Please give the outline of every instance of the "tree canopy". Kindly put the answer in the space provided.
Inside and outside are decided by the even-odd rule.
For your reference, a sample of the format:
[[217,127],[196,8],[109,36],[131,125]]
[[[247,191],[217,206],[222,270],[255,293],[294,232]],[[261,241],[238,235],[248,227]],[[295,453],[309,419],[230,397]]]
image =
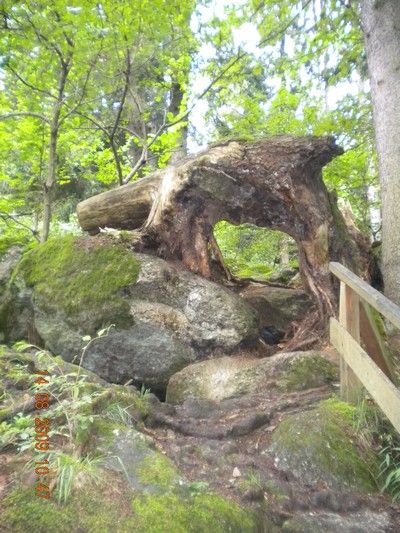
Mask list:
[[[0,4],[2,32],[0,42],[0,82],[3,88],[0,98],[0,245],[4,250],[12,242],[33,243],[53,233],[76,230],[75,207],[79,201],[94,194],[141,178],[149,172],[173,162],[206,143],[231,138],[251,139],[278,134],[298,134],[333,135],[345,150],[344,155],[334,160],[323,172],[328,188],[336,190],[341,202],[352,208],[358,227],[371,239],[379,238],[379,195],[368,80],[358,5],[337,0],[267,0],[162,2],[154,0],[88,2],[59,0],[31,2],[2,0]],[[247,246],[254,247],[254,263],[258,265],[263,249],[272,257],[276,240],[267,237],[250,246],[253,229],[241,228],[233,240],[241,240],[244,255],[233,268],[238,270],[248,254]],[[222,247],[233,238],[232,229],[222,225],[217,232]]]

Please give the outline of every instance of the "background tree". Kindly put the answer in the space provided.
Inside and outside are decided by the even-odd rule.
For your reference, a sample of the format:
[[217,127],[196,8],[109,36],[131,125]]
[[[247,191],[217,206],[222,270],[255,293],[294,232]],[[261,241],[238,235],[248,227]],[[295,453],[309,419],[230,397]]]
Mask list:
[[[185,145],[181,134],[185,128],[185,120],[179,120],[185,109],[185,95],[190,63],[190,51],[194,46],[189,25],[192,3],[188,2],[182,7],[177,1],[159,5],[154,18],[154,5],[143,6],[140,2],[88,2],[71,5],[63,0],[49,2],[21,2],[17,4],[5,0],[0,3],[4,33],[1,41],[5,90],[1,103],[2,134],[4,142],[3,154],[6,162],[16,155],[15,145],[22,146],[28,137],[37,136],[40,141],[30,147],[29,158],[17,157],[14,170],[4,162],[3,172],[11,208],[4,211],[8,221],[28,216],[28,212],[19,213],[13,198],[23,183],[29,183],[28,188],[36,190],[34,216],[42,222],[41,240],[47,240],[52,214],[60,194],[73,211],[77,200],[70,202],[76,192],[91,194],[93,189],[79,184],[85,177],[107,185],[122,184],[146,172],[146,166],[165,165],[176,146]],[[27,177],[27,159],[33,160]],[[35,224],[26,220],[27,224],[36,233]],[[37,204],[40,195],[42,206]]]
[[395,0],[362,0],[361,5],[362,18],[371,84],[372,98],[374,113],[375,132],[379,166],[382,202],[383,272],[386,295],[400,305],[400,238],[399,234],[400,220],[400,150],[398,141],[400,133],[400,3]]

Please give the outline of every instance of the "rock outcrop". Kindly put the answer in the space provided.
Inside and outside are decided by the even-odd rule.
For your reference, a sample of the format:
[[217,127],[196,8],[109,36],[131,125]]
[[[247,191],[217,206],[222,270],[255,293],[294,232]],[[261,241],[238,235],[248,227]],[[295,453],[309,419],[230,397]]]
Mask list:
[[[161,259],[143,254],[134,254],[119,240],[109,237],[94,238],[66,236],[49,241],[24,255],[3,298],[3,331],[8,342],[36,335],[35,342],[42,342],[48,350],[68,361],[80,360],[83,347],[89,342],[81,363],[109,381],[123,383],[129,380],[159,389],[164,388],[170,376],[195,360],[214,350],[233,351],[242,345],[255,341],[258,336],[258,321],[255,313],[240,297],[218,285],[193,274],[181,267],[173,265]],[[105,329],[102,336],[96,339],[97,331]]]

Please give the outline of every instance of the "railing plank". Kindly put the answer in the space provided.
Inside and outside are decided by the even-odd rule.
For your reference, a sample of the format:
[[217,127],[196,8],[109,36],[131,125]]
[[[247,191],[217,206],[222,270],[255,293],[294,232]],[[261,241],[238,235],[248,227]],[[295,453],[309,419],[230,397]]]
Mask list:
[[331,342],[355,373],[376,402],[392,423],[396,430],[400,433],[400,392],[368,355],[339,322],[334,318],[330,318],[330,334]]
[[391,381],[397,386],[398,384],[398,380],[393,367],[390,353],[386,346],[377,324],[372,308],[368,303],[361,301],[360,306],[360,329],[362,344],[368,354],[372,359]]
[[373,288],[348,269],[339,263],[335,262],[330,262],[330,271],[343,282],[350,287],[362,298],[389,320],[398,328],[400,329],[400,308],[378,291]]

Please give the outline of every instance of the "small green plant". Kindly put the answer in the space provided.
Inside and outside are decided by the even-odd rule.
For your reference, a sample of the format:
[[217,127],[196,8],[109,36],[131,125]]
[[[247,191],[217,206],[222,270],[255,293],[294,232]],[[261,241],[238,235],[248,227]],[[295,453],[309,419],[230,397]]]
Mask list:
[[147,396],[151,393],[151,389],[150,388],[146,388],[144,384],[142,384],[140,390],[140,396],[144,398],[149,397]]
[[382,491],[390,494],[394,501],[400,499],[400,440],[397,436],[389,435],[385,435],[385,444],[381,449],[379,453],[381,459],[379,477],[383,481]]
[[189,491],[192,496],[199,493],[203,493],[207,491],[209,484],[205,482],[199,481],[194,481],[196,482],[191,482],[188,487]]
[[68,500],[74,487],[79,486],[79,483],[90,482],[98,484],[102,480],[98,468],[101,465],[104,459],[100,457],[89,456],[81,457],[77,454],[68,454],[61,452],[49,453],[49,462],[50,468],[56,472],[56,492],[59,503],[65,504]]
[[0,450],[8,447],[9,446],[15,446],[18,451],[21,452],[32,447],[32,443],[34,439],[34,427],[32,423],[32,417],[24,414],[20,412],[9,421],[0,422]]
[[[72,491],[79,483],[101,481],[97,469],[103,458],[87,455],[86,451],[93,427],[99,416],[97,409],[98,404],[110,395],[110,391],[91,381],[88,374],[79,366],[71,371],[71,366],[59,358],[51,356],[46,352],[24,342],[17,344],[14,348],[20,352],[37,348],[35,354],[24,355],[26,362],[22,357],[19,365],[12,364],[13,377],[18,371],[23,379],[28,377],[27,385],[31,398],[36,391],[32,371],[34,367],[48,370],[49,382],[46,388],[51,400],[48,407],[43,415],[51,420],[49,435],[50,442],[58,444],[46,452],[50,468],[55,474],[51,482],[60,503],[66,503]],[[32,447],[35,440],[35,429],[32,412],[26,415],[20,413],[0,424],[0,449],[10,445],[20,452]],[[99,331],[96,338],[108,334],[112,325]],[[32,458],[24,467],[33,470]],[[14,354],[12,363],[16,358]]]
[[118,403],[113,403],[106,408],[105,413],[108,418],[114,422],[123,424],[127,426],[132,425],[133,420],[126,407],[125,408],[121,407]]
[[380,457],[379,470],[376,482],[381,489],[381,492],[386,492],[395,500],[400,499],[400,436],[396,433],[388,419],[384,415],[377,405],[367,398],[364,397],[357,405],[354,411],[353,418],[353,426],[361,439],[365,448],[374,448]]

